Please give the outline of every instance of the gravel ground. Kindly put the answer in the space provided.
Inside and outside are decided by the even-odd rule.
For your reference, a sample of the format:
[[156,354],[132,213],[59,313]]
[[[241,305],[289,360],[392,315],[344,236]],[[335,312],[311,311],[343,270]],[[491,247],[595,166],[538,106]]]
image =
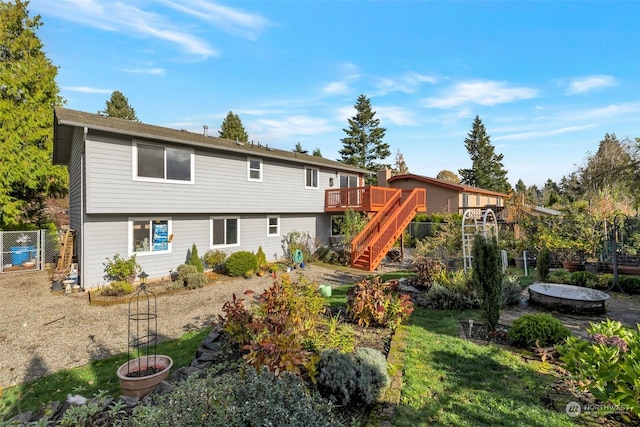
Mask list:
[[[126,352],[128,305],[124,304],[105,307],[88,305],[88,293],[79,292],[68,295],[53,294],[50,290],[50,284],[46,272],[21,272],[0,274],[0,292],[3,296],[0,324],[0,389],[37,379],[62,369],[85,365],[90,361]],[[255,277],[251,279],[225,277],[216,283],[203,288],[169,296],[157,297],[158,331],[162,339],[175,339],[189,331],[196,330],[209,325],[216,319],[224,302],[231,299],[233,292],[240,296],[247,288],[259,292],[273,283],[271,277]],[[295,280],[300,273],[312,282],[327,284],[353,283],[365,272],[330,268],[313,265],[301,270],[294,270],[291,274]]]

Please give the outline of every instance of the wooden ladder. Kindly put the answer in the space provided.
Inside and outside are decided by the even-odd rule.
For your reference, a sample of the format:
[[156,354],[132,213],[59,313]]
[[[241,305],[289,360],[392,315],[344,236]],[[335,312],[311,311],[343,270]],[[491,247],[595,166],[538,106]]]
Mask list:
[[65,233],[63,238],[61,242],[61,247],[60,256],[58,260],[57,266],[57,270],[70,270],[73,259],[74,242],[75,230],[68,229]]

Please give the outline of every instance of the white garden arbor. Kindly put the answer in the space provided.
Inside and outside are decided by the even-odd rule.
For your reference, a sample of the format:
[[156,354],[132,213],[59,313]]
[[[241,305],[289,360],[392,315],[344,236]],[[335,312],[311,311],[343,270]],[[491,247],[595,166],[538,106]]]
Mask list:
[[472,210],[468,209],[463,212],[462,227],[462,239],[463,259],[464,271],[466,272],[472,267],[472,250],[474,235],[480,233],[486,238],[493,237],[498,238],[498,229],[496,216],[492,209],[487,209],[483,211],[480,223]]

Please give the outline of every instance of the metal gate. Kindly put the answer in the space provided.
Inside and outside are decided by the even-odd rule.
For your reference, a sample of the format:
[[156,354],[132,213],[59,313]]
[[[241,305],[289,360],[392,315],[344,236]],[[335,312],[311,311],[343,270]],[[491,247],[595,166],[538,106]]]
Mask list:
[[0,266],[0,273],[39,270],[44,269],[47,262],[51,262],[51,258],[58,244],[58,239],[54,232],[46,230],[34,230],[30,231],[0,231],[0,247],[2,250],[2,262]]

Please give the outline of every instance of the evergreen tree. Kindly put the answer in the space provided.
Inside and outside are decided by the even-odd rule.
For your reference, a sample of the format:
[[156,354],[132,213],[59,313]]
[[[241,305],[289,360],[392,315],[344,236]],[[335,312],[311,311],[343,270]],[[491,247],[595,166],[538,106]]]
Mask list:
[[481,291],[482,301],[482,307],[485,320],[490,331],[495,331],[498,324],[500,315],[502,283],[503,275],[501,265],[501,256],[497,241],[495,237],[487,238],[481,234],[475,234],[472,250],[472,279],[475,287]]
[[472,166],[470,169],[460,169],[461,182],[465,184],[489,190],[505,193],[509,193],[511,189],[506,176],[507,172],[502,164],[503,154],[496,154],[493,146],[482,122],[478,116],[476,116],[471,130],[465,140],[465,146],[471,158]]
[[447,170],[442,170],[437,174],[436,179],[438,179],[448,181],[455,183],[460,183],[460,179],[458,175],[451,171]]
[[[341,161],[347,164],[363,168],[374,172],[389,165],[375,163],[380,160],[390,157],[389,144],[382,142],[387,129],[380,127],[380,120],[375,118],[375,113],[371,108],[370,100],[364,95],[360,95],[357,100],[354,106],[356,110],[356,115],[349,119],[349,129],[343,129],[347,136],[341,139],[344,148],[338,151],[342,157]],[[374,184],[377,178],[375,173],[367,176],[366,180],[367,184]]]
[[304,150],[300,142],[298,142],[292,151],[296,153],[300,153],[304,154],[308,153],[308,150]]
[[581,180],[587,192],[592,195],[596,194],[602,190],[612,190],[619,193],[627,194],[631,191],[629,186],[632,181],[632,175],[633,169],[632,162],[632,158],[629,154],[627,146],[617,139],[616,135],[607,133],[602,141],[600,141],[598,151],[593,155],[588,157],[586,166],[580,169]]
[[312,155],[316,157],[322,157],[322,156],[321,152],[319,148],[317,148],[313,150]]
[[63,104],[55,78],[58,70],[45,55],[41,41],[35,33],[42,24],[39,16],[29,18],[28,1],[17,0],[13,2],[0,2],[0,204],[2,208],[0,226],[4,228],[15,226],[22,221],[36,223],[39,227],[45,201],[48,196],[64,196],[68,189],[68,175],[65,168],[52,165],[53,136],[52,131],[52,107]]
[[112,94],[109,100],[106,101],[106,109],[98,113],[111,117],[120,118],[136,122],[140,122],[136,115],[134,108],[130,106],[127,98],[120,91],[116,90]]
[[393,176],[400,175],[409,174],[409,170],[407,165],[402,154],[398,148],[395,160],[395,166],[391,171],[391,175]]
[[234,140],[245,143],[249,142],[249,136],[245,130],[241,120],[238,115],[235,114],[231,111],[229,111],[223,122],[219,131],[219,137]]

